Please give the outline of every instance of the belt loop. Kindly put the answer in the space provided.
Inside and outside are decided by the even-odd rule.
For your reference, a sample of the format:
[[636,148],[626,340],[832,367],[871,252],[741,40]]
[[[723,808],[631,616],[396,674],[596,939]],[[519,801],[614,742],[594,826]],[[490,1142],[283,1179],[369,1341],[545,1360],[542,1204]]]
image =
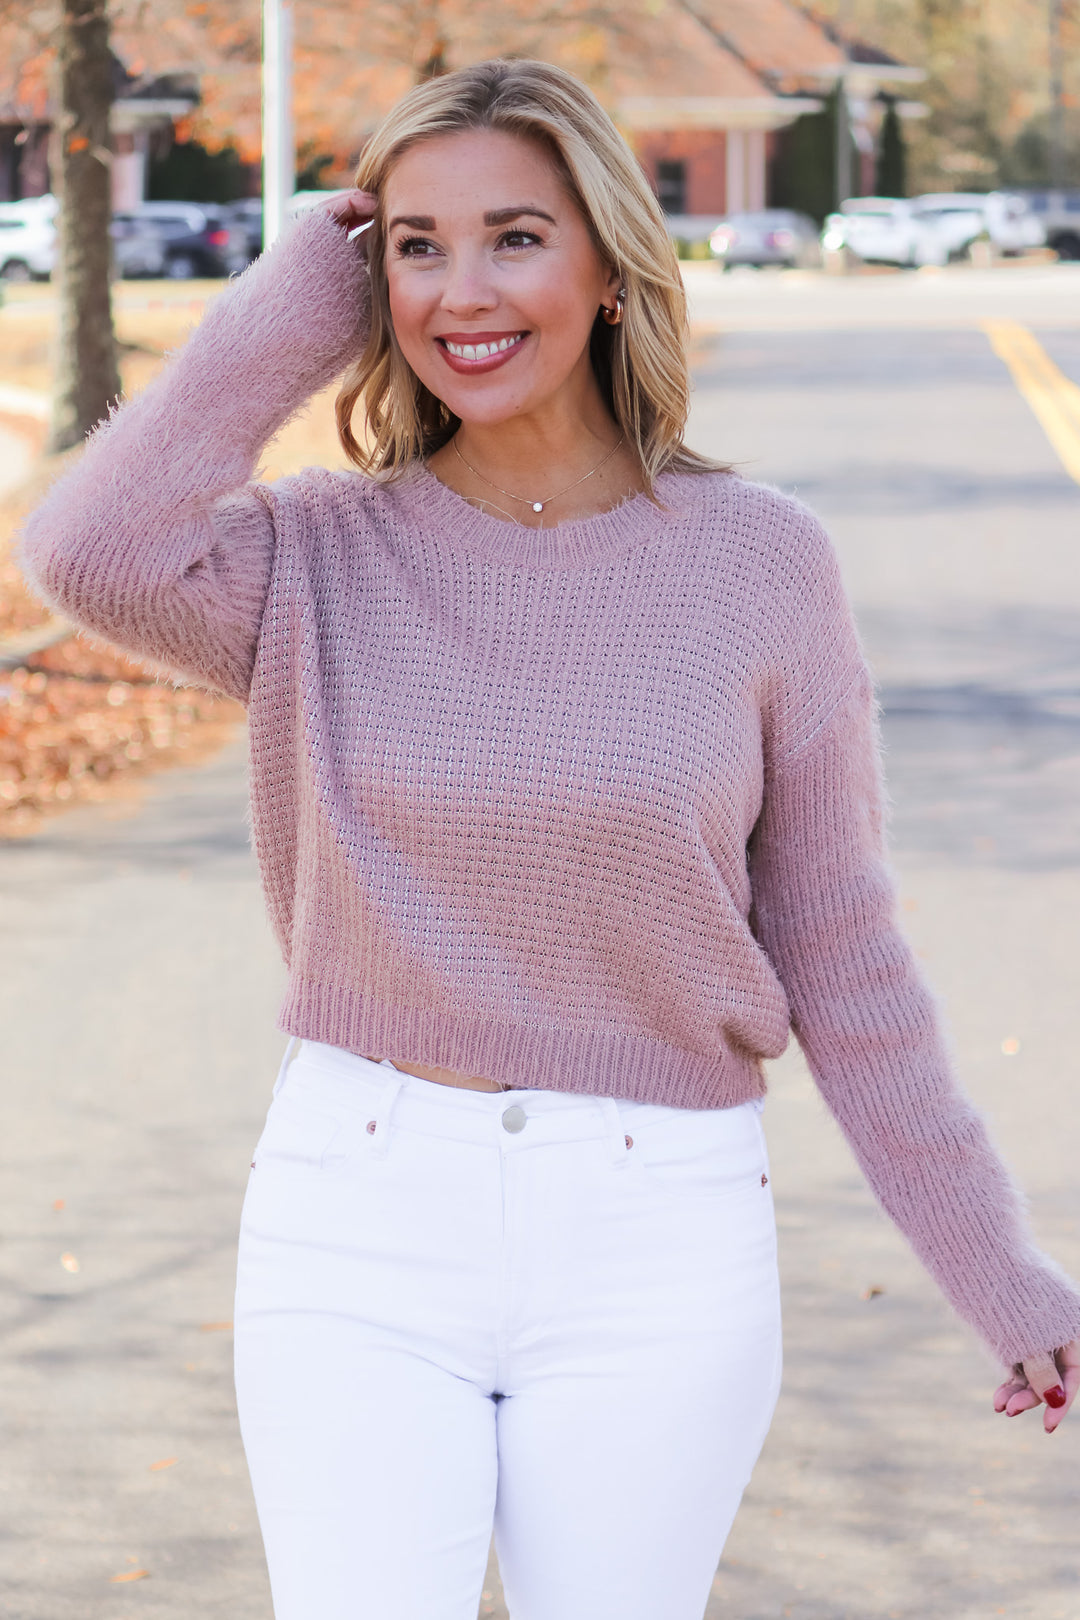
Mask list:
[[625,1167],[629,1159],[623,1122],[620,1116],[617,1101],[614,1097],[597,1097],[601,1111],[605,1128],[604,1132],[612,1164],[618,1168]]
[[405,1084],[406,1076],[396,1069],[388,1070],[384,1084],[378,1095],[378,1099],[367,1123],[367,1131],[370,1136],[370,1153],[375,1156],[385,1156],[388,1148],[390,1119],[394,1105]]
[[293,1058],[297,1054],[302,1043],[299,1036],[291,1036],[282,1059],[272,1093],[272,1097],[276,1098],[279,1092],[284,1084],[288,1068]]

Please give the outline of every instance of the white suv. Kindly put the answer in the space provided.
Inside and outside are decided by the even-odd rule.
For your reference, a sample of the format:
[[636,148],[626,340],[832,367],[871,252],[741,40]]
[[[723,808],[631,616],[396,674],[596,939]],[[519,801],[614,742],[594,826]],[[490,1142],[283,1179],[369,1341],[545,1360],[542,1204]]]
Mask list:
[[[49,278],[54,268],[56,252],[56,217],[59,205],[54,195],[48,195],[0,204],[0,281],[21,282]],[[162,234],[151,219],[135,214],[114,214],[111,227],[114,274],[121,276],[160,276],[168,273]]]
[[1009,255],[1044,246],[1046,242],[1045,228],[1024,197],[1005,192],[924,194],[912,200],[911,206],[917,217],[934,224],[944,234],[951,255],[962,253],[979,237],[985,234],[1000,253]]
[[863,197],[843,200],[839,212],[828,215],[822,234],[822,247],[827,250],[846,248],[866,263],[880,263],[911,267],[946,264],[948,257],[948,246],[934,219],[917,217],[910,202],[889,198]]
[[57,198],[48,195],[14,202],[0,203],[0,278],[9,281],[27,281],[47,278],[52,271],[55,252],[55,229],[54,218],[58,208]]

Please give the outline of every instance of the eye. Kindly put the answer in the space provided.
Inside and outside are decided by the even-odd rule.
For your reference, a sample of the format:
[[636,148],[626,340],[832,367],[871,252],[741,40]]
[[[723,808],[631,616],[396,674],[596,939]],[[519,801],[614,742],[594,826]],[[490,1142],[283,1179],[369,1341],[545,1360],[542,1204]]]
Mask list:
[[395,251],[398,256],[403,258],[428,256],[437,251],[429,239],[413,236],[398,239],[395,244]]
[[496,245],[508,247],[511,251],[517,251],[541,243],[542,238],[536,233],[521,229],[514,229],[503,232]]

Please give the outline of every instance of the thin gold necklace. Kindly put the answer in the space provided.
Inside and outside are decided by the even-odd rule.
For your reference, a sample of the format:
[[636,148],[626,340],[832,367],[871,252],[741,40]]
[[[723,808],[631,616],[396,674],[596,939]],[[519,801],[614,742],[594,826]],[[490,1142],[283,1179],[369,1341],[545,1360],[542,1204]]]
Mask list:
[[511,499],[530,506],[535,513],[542,513],[548,504],[594,475],[608,462],[625,440],[622,434],[616,443],[595,467],[571,484],[541,500],[531,500],[525,497],[521,497],[496,485],[477,470],[466,460],[458,448],[455,435],[450,442],[458,457],[470,472],[494,489]]

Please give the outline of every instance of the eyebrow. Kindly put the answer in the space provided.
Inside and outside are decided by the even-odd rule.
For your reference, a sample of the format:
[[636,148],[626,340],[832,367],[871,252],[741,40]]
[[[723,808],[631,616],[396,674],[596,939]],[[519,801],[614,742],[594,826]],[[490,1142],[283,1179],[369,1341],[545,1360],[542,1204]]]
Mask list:
[[[491,227],[507,224],[523,216],[538,217],[554,225],[558,223],[548,212],[531,205],[523,205],[490,211],[484,213],[484,225]],[[434,216],[396,216],[390,223],[389,230],[401,226],[417,230],[432,231],[437,229]]]
[[490,226],[496,226],[509,223],[519,217],[526,215],[543,219],[554,225],[556,221],[550,214],[532,205],[524,205],[499,210],[486,212],[484,216],[484,224]]

